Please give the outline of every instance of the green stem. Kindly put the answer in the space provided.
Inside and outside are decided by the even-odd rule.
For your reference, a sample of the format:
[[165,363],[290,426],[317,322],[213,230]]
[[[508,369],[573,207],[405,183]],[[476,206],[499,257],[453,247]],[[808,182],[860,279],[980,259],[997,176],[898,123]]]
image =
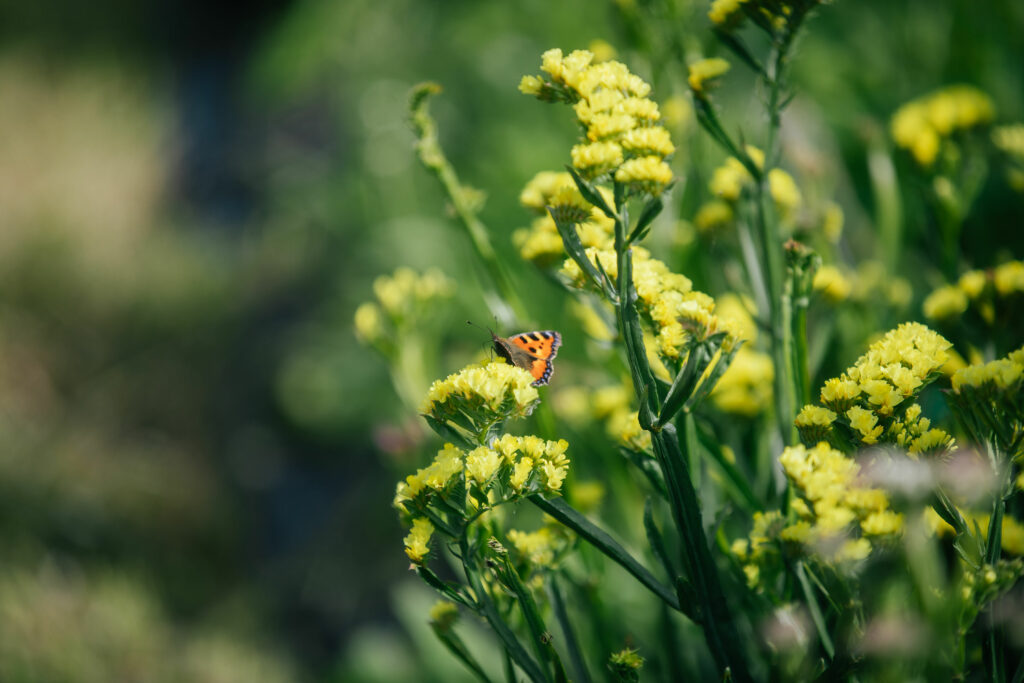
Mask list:
[[548,581],[548,586],[552,599],[553,610],[561,628],[574,672],[579,683],[591,683],[591,679],[585,663],[579,643],[569,619],[561,589],[558,584],[558,577],[552,574]]
[[[991,681],[1000,683],[1006,680],[1005,663],[1003,653],[1003,639],[991,605],[987,617],[987,627],[984,638],[983,647],[986,667]],[[1001,556],[1001,537],[1003,517],[1005,508],[1007,485],[1007,473],[1000,473],[1000,485],[993,504],[993,511],[990,519],[986,545],[985,561],[987,565],[994,566],[999,560]],[[1012,467],[1004,466],[1006,471],[1012,471]]]
[[460,182],[454,168],[445,156],[438,139],[436,123],[429,113],[428,106],[429,98],[442,90],[437,83],[423,83],[413,88],[410,98],[410,120],[417,139],[416,148],[422,164],[438,178],[478,257],[497,292],[484,290],[484,295],[492,307],[494,313],[504,325],[528,320],[525,308],[489,240],[487,229],[477,215],[478,206],[472,195]]
[[807,328],[808,297],[801,291],[793,302],[792,339],[793,364],[795,371],[796,395],[796,407],[801,407],[811,402],[811,395],[808,353]]
[[[729,671],[736,681],[751,681],[736,628],[720,583],[717,569],[703,527],[699,504],[674,426],[670,423],[658,429],[654,425],[654,418],[660,414],[660,400],[655,378],[648,363],[639,316],[636,307],[637,295],[633,285],[631,252],[626,239],[627,216],[622,201],[616,201],[617,218],[615,222],[615,244],[618,262],[618,287],[619,299],[616,305],[617,323],[623,340],[637,398],[641,401],[641,424],[650,432],[655,453],[664,473],[674,520],[679,534],[682,560],[693,590],[686,598],[693,596],[698,600],[700,622],[710,651],[720,671]],[[682,419],[681,424],[692,426],[691,421]],[[685,598],[679,595],[680,605]]]
[[467,540],[463,538],[460,542],[460,548],[465,575],[478,603],[480,613],[499,637],[508,655],[534,683],[548,683],[549,679],[542,668],[529,654],[503,619],[491,597],[477,575]]

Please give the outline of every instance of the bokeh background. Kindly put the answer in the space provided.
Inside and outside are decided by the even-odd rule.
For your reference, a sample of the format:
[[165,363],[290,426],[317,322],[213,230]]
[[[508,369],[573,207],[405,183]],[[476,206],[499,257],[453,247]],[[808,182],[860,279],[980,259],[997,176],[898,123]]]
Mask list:
[[[441,268],[459,287],[424,330],[436,352],[412,382],[414,389],[480,355],[487,337],[463,324],[467,317],[487,326],[493,315],[480,297],[471,253],[434,181],[415,161],[405,112],[409,87],[435,79],[446,90],[433,104],[445,149],[464,180],[487,194],[483,217],[537,323],[567,335],[558,380],[570,386],[587,375],[579,330],[558,287],[518,260],[509,235],[530,220],[516,198],[532,174],[564,165],[575,134],[568,116],[516,92],[520,75],[536,72],[543,49],[585,47],[600,39],[654,83],[658,100],[685,94],[683,74],[668,59],[714,54],[703,0],[484,3],[459,0],[261,0],[257,2],[1,0],[0,5],[0,677],[5,681],[340,681],[461,680],[465,675],[431,642],[424,615],[433,598],[408,571],[391,499],[395,481],[437,445],[398,396],[386,363],[355,340],[351,318],[377,276],[401,265]],[[1011,0],[840,0],[818,12],[796,53],[795,78],[802,91],[787,114],[784,143],[790,168],[843,205],[848,259],[882,258],[874,228],[882,213],[902,227],[906,247],[897,264],[912,292],[892,322],[915,318],[936,279],[934,239],[911,182],[897,186],[898,207],[878,207],[871,150],[886,152],[888,118],[902,102],[949,83],[973,83],[994,98],[999,122],[1024,121],[1024,4]],[[699,288],[719,295],[708,251],[688,223],[720,154],[695,131],[684,110],[674,123],[679,154],[675,214],[652,239]],[[994,167],[968,220],[961,246],[975,268],[1024,255],[1021,202]],[[757,92],[740,69],[717,99],[730,123],[757,131]],[[831,351],[839,370],[859,354],[856,334]]]

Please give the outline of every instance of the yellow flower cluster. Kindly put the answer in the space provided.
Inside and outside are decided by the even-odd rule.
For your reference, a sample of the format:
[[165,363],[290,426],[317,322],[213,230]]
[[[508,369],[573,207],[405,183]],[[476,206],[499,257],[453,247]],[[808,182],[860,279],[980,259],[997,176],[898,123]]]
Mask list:
[[761,413],[771,404],[774,367],[770,356],[744,345],[738,350],[729,367],[720,379],[711,395],[712,402],[722,411],[747,417],[754,417]]
[[713,0],[708,15],[709,19],[717,26],[723,28],[735,28],[742,21],[743,15],[743,6],[750,0]]
[[[1002,518],[1001,542],[1002,550],[1009,554],[1017,556],[1024,556],[1024,524],[1007,514]],[[925,520],[931,530],[941,536],[955,536],[955,530],[936,513],[931,507],[925,509]],[[992,516],[988,514],[976,514],[959,510],[969,528],[973,528],[976,523],[983,535],[987,536]]]
[[773,35],[786,30],[792,30],[791,22],[804,12],[794,12],[795,8],[805,10],[814,5],[819,4],[824,0],[799,0],[795,1],[777,0],[713,0],[707,16],[719,31],[731,32],[739,28],[747,17],[751,18],[752,22],[760,28]]
[[[780,457],[780,463],[808,507],[796,506],[801,513],[802,521],[783,530],[781,536],[820,548],[831,540],[839,538],[843,542],[834,558],[857,559],[868,554],[870,547],[867,537],[883,537],[897,535],[903,531],[903,516],[890,509],[888,497],[883,490],[861,485],[858,478],[860,469],[858,464],[823,441],[812,448],[801,446],[787,448]],[[858,527],[861,538],[852,538],[850,532]]]
[[957,410],[962,421],[977,440],[992,441],[1008,459],[1017,460],[1024,454],[1024,403],[1021,399],[1024,394],[1024,347],[1020,347],[1003,358],[985,364],[968,366],[955,372],[952,378],[953,391],[949,396],[951,403]]
[[437,269],[430,269],[421,275],[406,267],[400,267],[391,276],[378,276],[373,285],[376,301],[363,303],[356,310],[354,320],[357,337],[365,343],[374,344],[387,335],[385,315],[392,327],[396,327],[423,313],[425,304],[433,300],[451,297],[454,292],[454,283]]
[[434,627],[441,630],[448,630],[453,626],[458,617],[458,608],[456,604],[446,600],[438,600],[431,608],[429,612],[429,623]]
[[818,268],[814,276],[812,284],[814,291],[820,292],[825,300],[833,304],[840,303],[849,297],[852,287],[848,279],[836,265],[825,264]]
[[[552,213],[561,220],[570,220],[577,223],[576,230],[582,244],[586,247],[610,249],[613,243],[614,221],[606,216],[603,211],[591,205],[582,197],[569,173],[544,171],[538,174],[527,183],[520,196],[520,203],[538,214],[529,228],[520,228],[514,232],[512,238],[522,257],[542,267],[551,266],[565,257],[565,251]],[[604,188],[599,188],[607,202],[612,203],[612,195]]]
[[538,492],[558,493],[568,473],[569,460],[566,454],[569,444],[564,440],[548,441],[535,436],[520,436],[503,435],[488,447],[482,446],[467,452],[449,443],[440,450],[431,464],[397,484],[393,505],[397,508],[413,514],[441,499],[445,510],[459,509],[471,512],[483,505],[495,505]]
[[953,392],[960,394],[973,390],[1004,392],[1019,396],[1019,392],[1024,381],[1024,346],[1010,353],[1007,357],[983,364],[969,366],[956,371],[952,378]]
[[[715,302],[710,296],[692,289],[692,282],[683,275],[671,272],[663,262],[652,258],[645,249],[633,247],[633,279],[638,297],[638,311],[655,336],[659,355],[673,363],[681,359],[685,345],[693,338],[702,339],[722,329],[730,333],[724,347],[730,349],[736,338],[731,321],[721,319],[715,315]],[[587,248],[586,253],[591,262],[600,267],[614,280],[617,276],[617,257],[615,251]],[[591,284],[574,260],[566,259],[561,271],[571,286],[582,290]]]
[[565,546],[566,536],[555,532],[557,531],[548,525],[534,532],[525,532],[513,529],[508,532],[508,538],[518,553],[529,566],[536,568],[549,568],[553,566],[556,556]]
[[728,72],[730,65],[727,61],[721,58],[706,58],[689,65],[688,72],[688,82],[696,97],[706,97],[706,87],[719,77]]
[[501,455],[504,463],[510,466],[509,486],[517,493],[534,492],[541,489],[551,492],[559,491],[568,472],[569,460],[565,454],[569,444],[563,439],[556,442],[544,440],[532,435],[521,437],[505,434],[492,444],[493,449]]
[[923,311],[926,317],[937,322],[948,323],[956,321],[969,311],[976,313],[986,324],[992,325],[998,320],[1002,321],[1001,311],[1014,303],[1006,299],[1015,299],[1024,293],[1024,261],[1008,261],[987,272],[982,270],[974,270],[964,273],[955,284],[941,286],[932,292],[923,302]]
[[1011,187],[1018,192],[1024,192],[1024,123],[1016,123],[995,128],[992,133],[993,144],[1006,155],[1008,163],[1007,174],[1007,179]]
[[921,417],[920,407],[912,400],[925,386],[938,377],[940,370],[949,358],[950,342],[920,323],[904,323],[870,346],[867,352],[839,377],[826,381],[819,394],[822,406],[804,405],[795,422],[803,443],[812,445],[825,440],[837,447],[844,448],[881,443],[892,443],[908,449],[911,453],[935,453],[953,448],[953,439],[941,429],[931,428],[928,419]]
[[[708,189],[717,199],[707,203],[699,209],[696,220],[699,228],[703,222],[705,231],[716,225],[724,225],[731,221],[735,206],[744,192],[753,187],[754,178],[740,160],[734,157],[728,157],[723,164],[714,170],[708,184]],[[787,172],[779,168],[773,168],[768,173],[768,185],[778,213],[783,220],[792,220],[799,211],[803,201],[802,195],[793,177]],[[746,145],[746,153],[757,168],[764,169],[764,153],[759,149],[751,145]]]
[[607,434],[621,445],[631,450],[639,452],[650,452],[652,448],[650,433],[641,428],[638,419],[638,411],[631,410],[631,393],[624,385],[611,385],[596,390],[592,396],[594,418],[605,421]]
[[957,133],[988,124],[994,117],[994,107],[990,98],[978,89],[968,85],[954,85],[939,90],[906,103],[892,116],[891,133],[896,145],[909,151],[919,165],[923,167],[931,167],[941,151],[943,143]]
[[450,422],[470,430],[474,424],[485,424],[514,417],[524,417],[530,414],[539,401],[538,390],[531,385],[534,379],[530,373],[520,368],[510,365],[500,359],[483,365],[471,365],[443,380],[437,380],[431,385],[421,412],[441,422]]
[[413,520],[411,532],[404,539],[405,551],[410,560],[416,564],[422,564],[429,552],[429,542],[434,530],[433,524],[427,518],[417,518]]
[[548,101],[560,100],[572,103],[578,120],[585,131],[585,140],[572,148],[572,166],[584,177],[594,179],[608,176],[635,191],[658,196],[672,180],[672,172],[665,160],[676,151],[668,133],[659,123],[661,116],[657,104],[648,98],[650,86],[618,61],[595,62],[593,53],[579,49],[566,56],[557,48],[543,53],[541,70],[548,76],[525,76],[520,83],[520,91]]

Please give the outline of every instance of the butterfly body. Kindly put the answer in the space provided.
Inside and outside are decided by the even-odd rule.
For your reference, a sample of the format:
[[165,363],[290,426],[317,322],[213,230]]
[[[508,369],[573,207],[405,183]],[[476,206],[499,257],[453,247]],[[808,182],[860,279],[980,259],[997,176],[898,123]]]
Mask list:
[[526,370],[534,377],[533,386],[547,385],[553,371],[553,361],[561,344],[561,335],[554,331],[536,331],[523,333],[506,338],[500,337],[491,332],[494,351],[509,363]]

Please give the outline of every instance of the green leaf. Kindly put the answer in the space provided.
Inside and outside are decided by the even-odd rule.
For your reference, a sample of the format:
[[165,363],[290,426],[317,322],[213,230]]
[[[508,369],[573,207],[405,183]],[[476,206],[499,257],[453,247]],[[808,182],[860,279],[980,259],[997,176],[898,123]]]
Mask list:
[[624,547],[602,529],[590,521],[560,498],[547,499],[538,493],[529,497],[530,501],[560,522],[574,531],[582,538],[622,567],[673,609],[680,610],[678,600],[671,590],[655,578],[650,572],[626,551]]
[[475,447],[468,441],[464,435],[450,426],[445,422],[439,420],[429,415],[424,414],[423,416],[432,430],[440,436],[444,440],[462,448],[471,449]]
[[576,678],[579,683],[591,683],[591,679],[578,641],[570,621],[561,590],[558,584],[558,577],[552,573],[549,577],[547,582],[554,614],[559,622]]
[[602,210],[607,216],[613,220],[617,218],[617,214],[607,203],[604,198],[594,185],[589,181],[583,178],[579,174],[572,166],[566,166],[567,169],[577,186],[580,192],[588,202]]
[[[689,413],[711,393],[718,382],[731,364],[742,343],[740,340],[728,351],[723,351],[712,369],[684,404],[683,409]],[[708,349],[709,361],[713,360],[717,350]],[[700,372],[705,372],[706,366]]]
[[417,574],[430,586],[452,601],[457,602],[475,611],[477,607],[466,599],[457,589],[458,584],[450,584],[443,581],[433,572],[428,568],[419,564],[416,568]]
[[763,76],[767,77],[765,73],[764,68],[750,52],[742,41],[731,33],[727,31],[719,30],[714,30],[715,36],[755,72]]
[[805,572],[803,562],[797,562],[796,567],[796,572],[804,597],[822,644],[830,660],[835,657],[835,648],[827,629],[823,615],[810,583]]
[[639,217],[636,225],[629,236],[627,242],[631,244],[643,239],[647,235],[654,220],[661,212],[664,206],[663,200],[659,197],[653,197],[644,206]]
[[660,415],[656,424],[659,429],[670,422],[692,394],[700,377],[710,358],[703,343],[697,343],[690,348],[684,367],[676,376],[663,403]]
[[609,278],[600,265],[596,266],[588,257],[580,239],[574,223],[567,223],[557,220],[552,212],[551,215],[561,238],[565,249],[568,254],[579,266],[590,279],[596,288],[610,298],[614,300],[614,291],[610,289]]
[[[519,604],[530,632],[532,642],[540,660],[547,663],[553,663],[558,660],[558,655],[550,645],[550,637],[535,601],[512,564],[507,551],[495,556],[501,564],[505,582],[515,595]],[[556,666],[556,670],[561,668],[560,661]]]
[[[479,601],[479,611],[483,616],[502,642],[508,655],[527,675],[535,683],[547,683],[549,678],[541,667],[525,649],[505,621],[477,575],[471,561],[468,557],[463,557],[463,564],[467,578],[474,593]],[[468,548],[463,547],[464,554],[468,552]]]
[[436,636],[447,649],[468,668],[471,670],[482,683],[491,683],[490,679],[476,660],[469,651],[459,636],[450,629],[440,629],[432,624],[432,629]]
[[653,487],[663,498],[667,498],[667,491],[663,474],[657,462],[647,454],[624,447],[620,447],[620,453],[643,473]]

